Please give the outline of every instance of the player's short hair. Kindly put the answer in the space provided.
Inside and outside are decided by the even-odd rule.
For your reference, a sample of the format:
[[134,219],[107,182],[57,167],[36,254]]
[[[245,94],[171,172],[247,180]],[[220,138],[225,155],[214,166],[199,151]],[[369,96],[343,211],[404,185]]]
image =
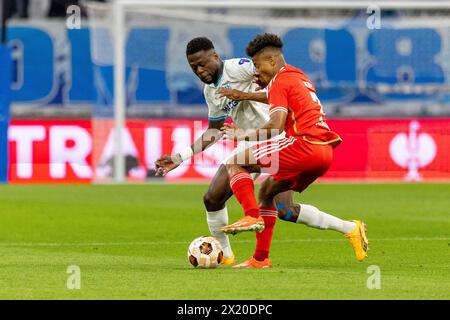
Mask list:
[[275,34],[268,33],[264,33],[264,34],[257,35],[252,41],[250,41],[246,49],[246,52],[248,56],[252,57],[262,50],[268,47],[272,47],[280,49],[283,47],[283,43],[279,36]]
[[196,37],[189,41],[186,48],[186,55],[190,55],[198,52],[203,50],[208,51],[206,50],[214,49],[214,46],[211,40],[205,37]]

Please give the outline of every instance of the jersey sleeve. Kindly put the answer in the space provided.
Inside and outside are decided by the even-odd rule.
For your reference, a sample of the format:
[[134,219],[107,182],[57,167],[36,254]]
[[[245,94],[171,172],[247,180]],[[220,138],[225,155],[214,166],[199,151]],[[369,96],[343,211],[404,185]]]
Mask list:
[[269,114],[279,111],[288,112],[288,101],[289,85],[287,81],[281,81],[281,79],[276,79],[280,81],[273,83],[268,92],[268,102],[270,106]]
[[211,97],[211,92],[208,91],[206,86],[205,85],[204,91],[204,95],[208,108],[208,120],[211,121],[222,121],[227,119],[228,115],[220,108],[218,104],[214,102],[212,95]]
[[251,59],[247,58],[236,58],[238,59],[233,59],[231,60],[232,64],[231,66],[232,72],[229,74],[232,74],[235,79],[235,80],[245,82],[253,81],[254,75],[256,71],[256,69]]

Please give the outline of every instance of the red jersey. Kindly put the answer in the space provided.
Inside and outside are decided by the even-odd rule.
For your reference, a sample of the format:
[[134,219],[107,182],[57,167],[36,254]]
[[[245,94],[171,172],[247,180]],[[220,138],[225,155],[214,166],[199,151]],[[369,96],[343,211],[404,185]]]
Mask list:
[[315,144],[332,144],[334,148],[342,141],[340,137],[330,129],[325,120],[325,114],[316,93],[314,86],[302,71],[290,65],[286,64],[271,81],[268,86],[268,102],[270,106],[270,114],[277,111],[282,111],[287,113],[286,123],[284,129],[286,136],[297,136],[302,139]]

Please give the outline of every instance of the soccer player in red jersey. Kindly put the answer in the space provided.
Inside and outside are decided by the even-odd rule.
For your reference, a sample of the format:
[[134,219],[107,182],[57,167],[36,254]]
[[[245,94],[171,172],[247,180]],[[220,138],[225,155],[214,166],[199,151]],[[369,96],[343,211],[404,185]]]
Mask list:
[[[274,203],[274,196],[288,190],[301,192],[327,171],[332,161],[333,149],[341,143],[341,138],[331,130],[325,121],[323,109],[317,96],[314,86],[302,71],[286,63],[281,49],[284,44],[277,35],[266,33],[258,36],[248,44],[247,53],[252,59],[256,69],[255,75],[260,83],[267,85],[267,95],[270,108],[270,119],[262,128],[241,130],[234,124],[225,124],[222,130],[226,139],[240,141],[264,141],[285,131],[287,136],[276,141],[264,142],[248,149],[225,165],[229,176],[231,189],[245,212],[245,217],[234,223],[222,228],[223,232],[232,234],[244,231],[258,231],[256,248],[254,256],[235,267],[240,268],[262,268],[271,266],[268,256],[277,213]],[[355,251],[357,259],[361,261],[366,257],[368,249],[365,223],[354,219],[343,226],[345,236],[349,239]],[[326,223],[326,220],[333,217],[312,206],[302,204],[296,218],[309,220],[306,224],[319,226]],[[262,184],[259,193],[259,206],[255,198],[253,181],[248,173],[265,168],[270,175]],[[280,217],[292,221],[291,217]]]

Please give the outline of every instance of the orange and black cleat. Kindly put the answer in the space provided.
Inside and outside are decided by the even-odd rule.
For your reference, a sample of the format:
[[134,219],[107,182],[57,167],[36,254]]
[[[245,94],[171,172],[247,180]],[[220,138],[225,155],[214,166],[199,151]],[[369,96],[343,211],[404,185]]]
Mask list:
[[219,230],[227,234],[231,234],[235,235],[235,234],[247,231],[252,231],[261,232],[263,231],[265,227],[264,225],[264,221],[262,217],[255,218],[250,216],[246,216],[234,223],[223,227]]

